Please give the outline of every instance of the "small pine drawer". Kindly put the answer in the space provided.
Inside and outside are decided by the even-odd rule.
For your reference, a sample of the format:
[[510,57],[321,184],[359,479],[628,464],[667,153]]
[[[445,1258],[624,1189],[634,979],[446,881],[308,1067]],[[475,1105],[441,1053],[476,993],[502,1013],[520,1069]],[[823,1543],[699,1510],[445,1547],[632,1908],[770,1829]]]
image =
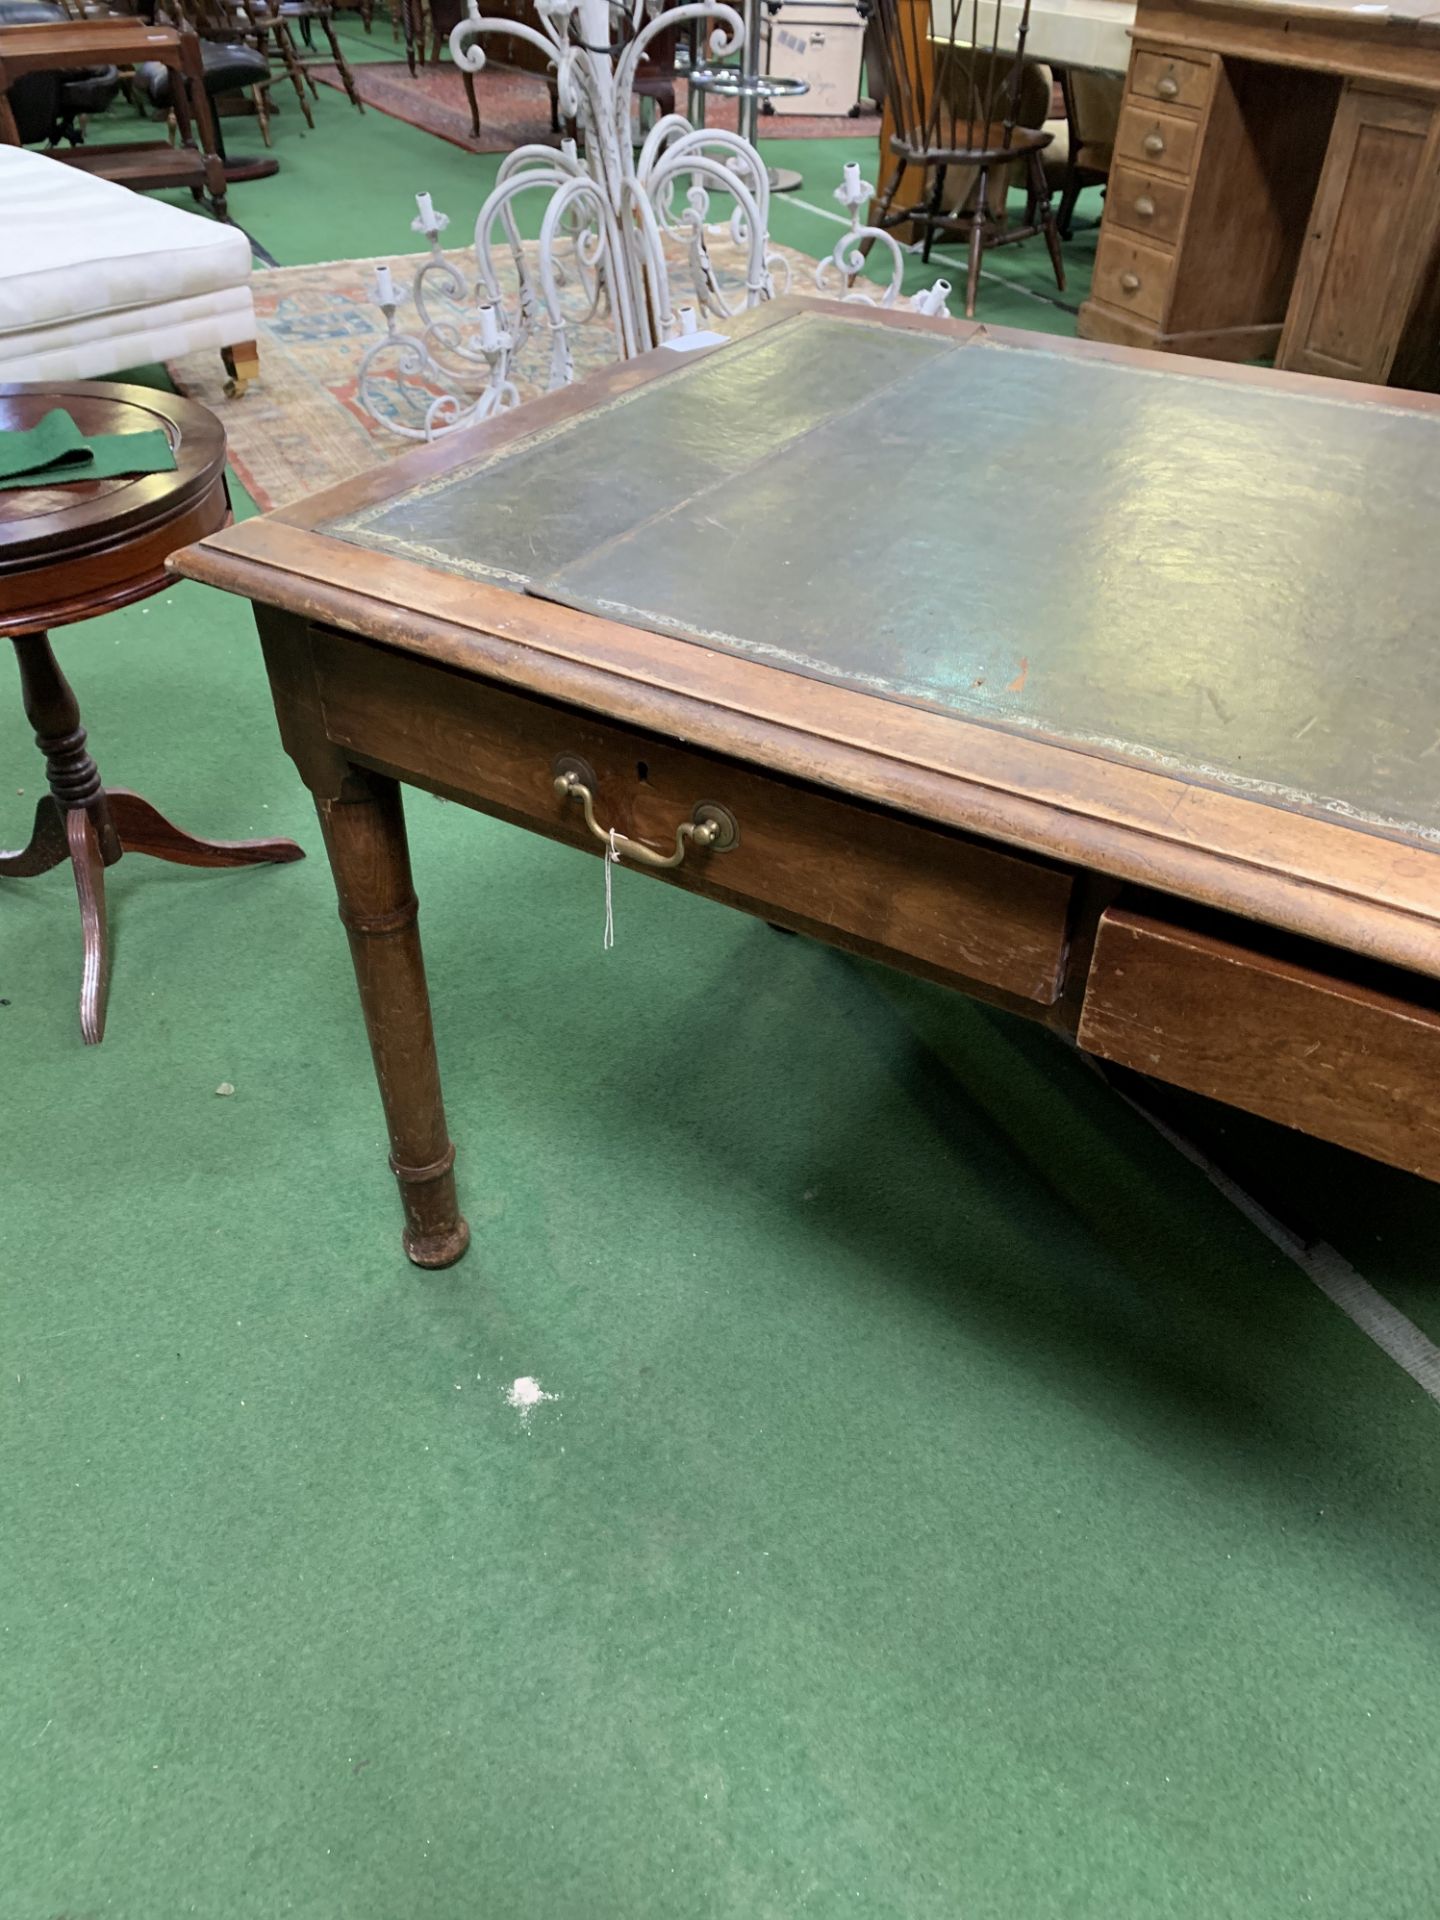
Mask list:
[[1158,325],[1163,320],[1173,267],[1173,254],[1140,244],[1118,233],[1104,233],[1098,250],[1092,285],[1094,299]]
[[1208,102],[1212,83],[1212,68],[1209,63],[1167,53],[1139,51],[1134,56],[1129,81],[1129,93],[1135,98],[1203,111]]
[[1116,166],[1111,174],[1106,197],[1106,214],[1110,221],[1157,243],[1172,246],[1178,241],[1188,195],[1187,184],[1125,166]]
[[1198,121],[1153,111],[1131,99],[1122,113],[1117,131],[1115,153],[1117,160],[1152,170],[1157,169],[1188,177],[1193,167],[1198,144],[1200,125]]

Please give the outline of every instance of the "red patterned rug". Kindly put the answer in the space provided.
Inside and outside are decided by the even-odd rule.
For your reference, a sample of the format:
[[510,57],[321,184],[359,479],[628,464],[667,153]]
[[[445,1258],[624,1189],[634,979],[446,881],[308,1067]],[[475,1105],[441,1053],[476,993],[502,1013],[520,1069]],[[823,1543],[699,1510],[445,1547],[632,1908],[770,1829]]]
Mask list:
[[[404,61],[357,63],[352,70],[359,93],[366,104],[474,153],[507,152],[518,145],[535,142],[557,143],[550,126],[549,95],[542,76],[489,64],[476,81],[482,134],[475,140],[461,74],[449,62],[423,65],[412,77]],[[879,121],[875,115],[848,116],[775,115],[762,118],[760,138],[854,138],[873,131]],[[733,131],[737,123],[737,102],[712,98],[707,103],[707,124]],[[343,84],[335,67],[318,64],[311,68],[316,79],[338,89]],[[677,85],[677,111],[687,112],[689,86],[683,79]]]

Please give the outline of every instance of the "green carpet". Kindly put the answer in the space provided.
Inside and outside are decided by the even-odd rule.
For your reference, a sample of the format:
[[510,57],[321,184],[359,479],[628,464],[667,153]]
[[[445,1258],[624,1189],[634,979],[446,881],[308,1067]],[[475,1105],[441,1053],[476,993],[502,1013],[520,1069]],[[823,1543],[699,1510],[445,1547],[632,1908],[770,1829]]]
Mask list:
[[[130,858],[110,877],[117,953],[106,1043],[81,1048],[73,893],[65,873],[0,886],[0,1248],[0,1919],[615,1920],[863,1915],[943,1920],[1430,1920],[1437,1910],[1439,1426],[1436,1407],[1293,1266],[1061,1046],[1027,1027],[621,872],[615,952],[602,955],[600,865],[420,795],[409,814],[471,1256],[429,1278],[404,1263],[368,1058],[313,816],[278,743],[246,606],[190,586],[59,637],[103,769],[203,833],[294,833],[312,855],[301,867],[199,875]],[[325,93],[313,136],[278,118],[279,178],[235,190],[236,215],[281,262],[378,251],[402,236],[416,185],[458,217],[484,193],[489,165]],[[1434,1336],[1434,1190],[1262,1126],[1229,1122],[1258,1169]],[[0,709],[0,842],[24,838],[40,768],[14,700]],[[847,144],[788,145],[819,207]],[[526,1374],[554,1395],[524,1425],[503,1390]],[[981,314],[1012,320],[1031,295],[987,284]],[[827,227],[781,202],[778,238]],[[1042,273],[1028,247],[996,271]]]

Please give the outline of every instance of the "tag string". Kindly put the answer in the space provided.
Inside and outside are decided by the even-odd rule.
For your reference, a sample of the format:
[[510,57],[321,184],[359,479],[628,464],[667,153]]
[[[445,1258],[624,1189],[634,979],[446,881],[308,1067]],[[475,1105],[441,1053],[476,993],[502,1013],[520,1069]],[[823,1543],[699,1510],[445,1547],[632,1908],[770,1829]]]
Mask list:
[[609,951],[615,944],[613,905],[613,868],[618,864],[620,856],[616,841],[616,830],[612,827],[609,833],[607,846],[603,857],[604,877],[605,912],[602,950]]

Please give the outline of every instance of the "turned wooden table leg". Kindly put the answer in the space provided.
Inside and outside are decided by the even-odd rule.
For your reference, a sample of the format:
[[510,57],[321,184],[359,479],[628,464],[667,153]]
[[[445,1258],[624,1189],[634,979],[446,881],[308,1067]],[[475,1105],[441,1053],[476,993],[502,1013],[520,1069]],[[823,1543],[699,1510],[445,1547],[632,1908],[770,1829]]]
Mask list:
[[469,1228],[458,1210],[453,1170],[454,1154],[445,1121],[399,786],[394,780],[355,769],[347,798],[316,800],[350,946],[390,1139],[390,1164],[398,1182],[405,1213],[404,1249],[414,1264],[429,1268],[446,1267],[460,1258],[469,1243]]
[[79,807],[91,814],[105,865],[114,864],[122,852],[109,812],[98,767],[88,751],[76,697],[61,669],[45,632],[12,636],[20,672],[23,707],[45,761],[51,794],[62,816]]
[[44,872],[67,856],[72,864],[82,920],[84,951],[80,1005],[82,1035],[87,1044],[96,1044],[103,1038],[108,997],[109,955],[104,868],[121,858],[121,847],[96,763],[88,752],[76,698],[56,659],[46,633],[12,636],[19,666],[24,709],[46,763],[51,803],[39,806],[30,846],[0,863],[0,876],[19,877]]

